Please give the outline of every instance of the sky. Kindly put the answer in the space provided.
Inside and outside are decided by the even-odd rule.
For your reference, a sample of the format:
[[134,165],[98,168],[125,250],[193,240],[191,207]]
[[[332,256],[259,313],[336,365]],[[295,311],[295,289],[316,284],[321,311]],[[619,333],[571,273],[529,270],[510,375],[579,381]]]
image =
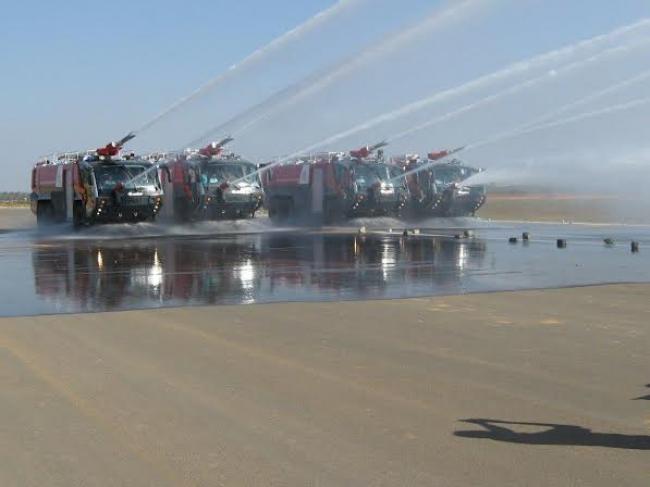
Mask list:
[[[504,138],[466,153],[469,162],[491,169],[493,174],[543,172],[545,168],[588,168],[599,164],[599,178],[606,167],[650,164],[648,105],[634,102],[650,96],[648,79],[633,80],[650,68],[650,25],[610,36],[591,45],[572,48],[578,43],[650,17],[650,2],[643,0],[501,0],[344,0],[339,4],[332,0],[212,0],[14,1],[0,0],[0,143],[2,147],[0,190],[28,190],[30,168],[38,157],[55,151],[82,150],[103,145],[147,124],[164,111],[211,80],[222,80],[139,134],[130,147],[142,151],[180,149],[215,127],[214,139],[232,132],[236,139],[232,147],[250,159],[261,161],[315,146],[337,134],[352,132],[319,149],[344,150],[402,133],[417,125],[431,125],[392,142],[391,152],[424,152],[449,146],[475,144],[557,114],[546,121],[565,122]],[[365,130],[349,130],[433,96],[432,103]],[[569,49],[565,54],[509,72],[512,66],[561,48]],[[300,25],[307,26],[268,49],[269,43]],[[590,95],[595,95],[563,113],[562,108]],[[259,55],[246,64],[240,62],[258,49]],[[471,84],[496,72],[502,75]],[[607,91],[618,84],[625,89]],[[576,115],[599,112],[583,118]]]

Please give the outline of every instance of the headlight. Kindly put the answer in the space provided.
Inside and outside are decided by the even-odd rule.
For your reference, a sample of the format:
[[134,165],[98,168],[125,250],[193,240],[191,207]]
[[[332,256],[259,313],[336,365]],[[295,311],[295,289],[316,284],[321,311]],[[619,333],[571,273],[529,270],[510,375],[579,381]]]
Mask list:
[[139,186],[138,189],[127,192],[127,196],[133,197],[150,196],[156,196],[160,193],[157,187],[153,185],[149,185],[147,186]]
[[255,190],[255,188],[248,186],[244,186],[246,187],[240,187],[239,189],[233,188],[231,189],[231,193],[234,194],[252,194]]

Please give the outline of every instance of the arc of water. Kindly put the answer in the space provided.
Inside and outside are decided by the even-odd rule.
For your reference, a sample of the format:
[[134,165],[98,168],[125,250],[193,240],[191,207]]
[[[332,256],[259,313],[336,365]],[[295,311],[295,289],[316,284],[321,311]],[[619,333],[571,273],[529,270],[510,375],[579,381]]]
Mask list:
[[[610,106],[600,109],[582,113],[563,119],[543,124],[537,125],[528,129],[520,131],[511,135],[512,138],[533,133],[539,131],[566,125],[584,120],[627,110],[650,104],[650,97],[641,97],[630,101]],[[478,146],[478,144],[468,146],[468,149]]]
[[375,60],[390,50],[394,50],[405,44],[442,26],[447,22],[473,13],[476,9],[498,0],[464,0],[452,3],[441,9],[437,7],[423,20],[409,28],[400,30],[385,38],[380,43],[364,49],[360,52],[343,60],[335,65],[319,71],[292,85],[279,91],[268,98],[225,122],[211,129],[190,143],[190,146],[200,143],[212,135],[223,132],[233,124],[250,119],[234,132],[239,136],[245,131],[259,122],[272,116],[279,108],[289,106],[310,95],[317,93],[354,70]]
[[650,68],[633,77],[624,80],[594,93],[590,94],[575,101],[545,114],[529,123],[515,129],[506,131],[490,137],[466,147],[466,151],[477,148],[504,140],[551,120],[557,116],[599,99],[650,78]]
[[[574,116],[548,123],[535,126],[525,131],[522,131],[515,134],[511,134],[511,138],[532,133],[539,131],[558,127],[571,124],[591,118],[595,118],[614,113],[624,111],[641,106],[650,104],[650,97],[641,97],[628,102],[614,105],[601,109],[583,113]],[[391,182],[397,181],[411,175],[429,168],[440,162],[443,158],[436,161],[432,161],[425,164],[391,179]],[[465,150],[469,150],[481,144],[482,142],[468,145]]]
[[349,8],[368,0],[339,0],[338,2],[317,14],[305,22],[275,39],[265,46],[256,50],[238,63],[231,66],[225,71],[188,95],[180,99],[141,126],[135,133],[141,133],[149,129],[171,114],[177,111],[182,107],[220,85],[241,70],[255,64],[269,54],[300,38],[317,27],[334,18]]
[[521,83],[491,95],[453,111],[398,133],[391,138],[391,141],[398,140],[451,119],[485,105],[533,87],[543,82],[571,72],[575,70],[597,62],[611,56],[626,52],[632,49],[650,45],[650,36],[640,41],[607,49],[585,59],[568,64],[537,77],[525,81]]
[[541,68],[548,64],[573,55],[583,50],[592,48],[617,39],[628,34],[650,27],[650,19],[645,18],[638,21],[604,34],[580,41],[571,45],[547,52],[524,61],[514,63],[502,69],[480,77],[458,86],[442,91],[389,112],[377,116],[354,127],[338,133],[311,145],[297,153],[309,152],[396,119],[401,118],[438,103],[449,100],[485,87],[496,81],[500,81],[536,68]]
[[[525,72],[534,67],[541,67],[548,63],[574,54],[583,49],[591,48],[605,42],[611,41],[630,33],[650,26],[650,18],[644,18],[605,34],[600,35],[536,56],[531,59],[514,63],[503,69],[483,76],[454,88],[440,92],[396,110],[381,115],[351,129],[341,132],[288,155],[269,165],[259,169],[249,176],[256,176],[276,166],[298,157],[302,154],[311,152],[324,146],[373,127],[380,124],[409,114],[428,106],[482,87],[494,81],[505,79],[516,74]],[[241,182],[237,180],[233,184]]]
[[[610,41],[630,32],[650,26],[650,19],[644,19],[632,24],[572,45],[545,53],[527,61],[515,63],[503,69],[478,78],[455,88],[438,93],[423,100],[409,104],[405,107],[383,114],[351,129],[339,133],[292,153],[267,166],[256,171],[251,176],[255,176],[274,167],[296,158],[303,154],[308,153],[347,137],[390,120],[407,115],[426,106],[473,90],[482,87],[490,82],[527,71],[535,67],[541,67],[552,61],[574,53],[580,49],[600,44],[606,40]],[[648,41],[647,37],[639,42],[634,42],[624,46],[618,46],[607,49],[584,60],[569,65],[580,65],[591,61],[599,55],[608,55],[640,45],[645,45]],[[505,90],[500,94],[492,95],[483,100],[483,104],[491,101],[497,96],[504,96],[520,85]],[[470,105],[442,117],[455,116],[475,107],[474,105]],[[526,82],[539,81],[546,78],[547,74]]]

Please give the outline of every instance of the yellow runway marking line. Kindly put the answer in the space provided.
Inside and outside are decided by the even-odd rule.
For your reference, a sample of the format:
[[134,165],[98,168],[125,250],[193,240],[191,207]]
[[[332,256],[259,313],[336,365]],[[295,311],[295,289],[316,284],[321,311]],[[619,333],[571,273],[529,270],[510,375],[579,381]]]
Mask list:
[[555,319],[543,319],[545,320],[541,320],[539,323],[543,325],[559,325],[563,324],[563,322],[559,320]]

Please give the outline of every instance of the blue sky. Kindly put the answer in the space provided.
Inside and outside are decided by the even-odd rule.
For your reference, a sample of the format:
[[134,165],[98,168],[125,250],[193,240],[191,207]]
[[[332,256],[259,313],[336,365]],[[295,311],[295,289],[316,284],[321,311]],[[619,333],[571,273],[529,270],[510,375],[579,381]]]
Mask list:
[[[29,169],[35,157],[51,151],[88,148],[107,142],[144,123],[160,111],[265,44],[335,3],[330,0],[147,1],[135,0],[53,2],[26,0],[3,2],[0,23],[0,142],[4,150],[0,190],[26,190]],[[313,142],[319,130],[325,135],[382,112],[514,62],[650,16],[650,2],[643,0],[612,2],[608,0],[496,0],[478,13],[389,54],[386,60],[363,67],[303,104],[268,122],[276,128],[286,121],[318,113],[311,133],[295,131],[284,145],[276,140],[283,132],[273,132],[274,141],[266,142],[263,124],[237,147],[261,157]],[[425,18],[431,11],[455,3],[431,0],[358,0],[360,4],[294,45],[288,46],[205,100],[193,113],[190,109],[147,135],[141,144],[146,149],[180,144],[265,98],[273,92],[340,61]],[[391,67],[416,74],[398,90],[380,80],[391,80]],[[642,57],[629,58],[630,66]]]

